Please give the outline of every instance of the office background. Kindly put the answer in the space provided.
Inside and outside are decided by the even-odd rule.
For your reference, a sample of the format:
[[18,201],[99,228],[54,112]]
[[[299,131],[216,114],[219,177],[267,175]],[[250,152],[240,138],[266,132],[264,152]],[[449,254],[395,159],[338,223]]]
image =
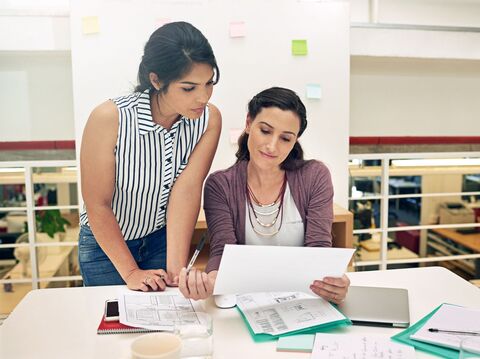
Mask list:
[[[356,244],[359,250],[355,265],[358,270],[436,264],[449,266],[468,279],[478,278],[475,257],[436,261],[435,256],[474,255],[480,251],[464,242],[472,234],[433,232],[438,229],[456,232],[456,228],[428,228],[432,225],[460,226],[466,230],[477,228],[480,167],[458,165],[434,167],[394,168],[391,161],[416,157],[454,157],[480,157],[479,93],[480,87],[480,2],[465,0],[237,1],[135,1],[125,0],[83,1],[50,0],[41,2],[1,0],[0,8],[0,159],[6,168],[24,169],[22,173],[32,173],[34,185],[29,191],[26,180],[6,171],[0,174],[0,231],[17,234],[0,245],[0,251],[7,253],[0,270],[1,295],[13,296],[37,287],[81,285],[75,261],[75,228],[67,232],[66,238],[52,240],[37,234],[35,242],[15,242],[22,230],[28,207],[36,214],[47,205],[75,224],[79,204],[75,166],[79,145],[75,146],[90,110],[105,99],[128,92],[133,86],[142,47],[148,36],[162,20],[189,20],[199,27],[211,41],[221,67],[222,77],[212,100],[223,111],[224,125],[214,170],[232,163],[235,146],[230,143],[230,130],[242,128],[247,100],[260,89],[276,84],[293,88],[302,96],[308,108],[311,120],[303,142],[309,155],[326,161],[335,176],[336,202],[354,213]],[[439,205],[448,202],[464,202],[467,215],[440,219]],[[290,41],[304,38],[308,41],[308,56],[291,56]],[[98,17],[98,33],[83,34],[82,17]],[[230,22],[245,21],[245,37],[230,38]],[[305,98],[306,84],[320,84],[322,99]],[[45,258],[56,258],[55,271],[34,272],[45,264]],[[22,245],[33,259],[23,263],[13,251]],[[389,169],[388,176],[382,176],[382,160]]]

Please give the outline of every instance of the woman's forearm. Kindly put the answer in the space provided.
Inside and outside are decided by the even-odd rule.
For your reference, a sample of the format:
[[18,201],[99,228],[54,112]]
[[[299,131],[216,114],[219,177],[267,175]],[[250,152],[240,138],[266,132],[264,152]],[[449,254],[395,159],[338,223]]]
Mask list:
[[125,282],[130,273],[138,268],[138,267],[126,244],[117,221],[110,206],[102,205],[93,205],[91,206],[87,206],[87,212],[90,226],[97,242],[109,258]]
[[182,268],[186,266],[190,250],[191,240],[197,219],[200,207],[201,188],[173,188],[167,212],[167,270],[172,276],[177,276]]

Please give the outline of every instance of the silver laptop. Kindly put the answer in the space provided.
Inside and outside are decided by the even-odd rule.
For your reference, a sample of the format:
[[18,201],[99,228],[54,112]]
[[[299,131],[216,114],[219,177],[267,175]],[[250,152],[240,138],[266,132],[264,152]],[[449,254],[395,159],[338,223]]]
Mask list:
[[339,310],[352,321],[353,324],[362,325],[399,327],[408,327],[410,322],[409,315],[409,308],[408,293],[407,289],[395,288],[365,287],[357,286],[350,286],[345,301],[338,306]]

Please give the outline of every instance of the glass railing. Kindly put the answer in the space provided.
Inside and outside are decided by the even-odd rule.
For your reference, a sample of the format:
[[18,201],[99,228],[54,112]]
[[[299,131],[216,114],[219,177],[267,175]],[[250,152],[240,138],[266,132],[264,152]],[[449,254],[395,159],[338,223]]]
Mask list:
[[480,278],[480,152],[461,153],[419,153],[350,155],[349,170],[350,177],[349,194],[349,209],[354,215],[354,233],[356,252],[354,264],[358,270],[395,268],[435,265],[445,266],[467,279]]
[[0,162],[0,314],[8,314],[29,290],[40,288],[75,286],[82,285],[77,259],[79,208],[76,161],[26,161],[22,162]]

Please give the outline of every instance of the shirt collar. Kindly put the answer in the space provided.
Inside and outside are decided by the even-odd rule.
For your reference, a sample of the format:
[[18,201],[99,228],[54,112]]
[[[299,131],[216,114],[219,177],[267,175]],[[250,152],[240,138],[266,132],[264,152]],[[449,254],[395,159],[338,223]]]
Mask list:
[[[161,126],[153,121],[150,105],[150,89],[147,89],[141,93],[138,99],[137,114],[138,118],[139,130],[139,135],[144,135],[153,131],[161,133],[167,130]],[[180,120],[174,123],[170,131],[175,130],[179,125],[182,122],[189,125],[189,120],[182,116]]]

